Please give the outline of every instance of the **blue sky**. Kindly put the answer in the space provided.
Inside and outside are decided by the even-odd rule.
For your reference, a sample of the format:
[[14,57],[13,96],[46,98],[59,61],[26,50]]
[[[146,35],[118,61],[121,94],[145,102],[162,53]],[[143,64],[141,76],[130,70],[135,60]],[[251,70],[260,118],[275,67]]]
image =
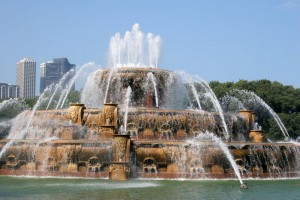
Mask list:
[[212,0],[208,1],[196,0],[174,0],[170,1],[154,0],[150,1],[142,0],[104,0],[100,1],[94,0],[53,0],[49,1],[35,0],[24,1],[18,0],[0,0],[0,82],[15,84],[16,80],[16,62],[25,57],[34,59],[37,63],[37,82],[39,86],[39,64],[60,57],[67,57],[72,64],[81,65],[90,61],[94,61],[102,66],[106,65],[107,52],[110,39],[117,31],[124,35],[125,31],[130,30],[134,23],[139,23],[142,31],[146,33],[150,32],[162,37],[161,58],[158,67],[171,70],[183,70],[190,74],[197,74],[207,81],[216,80],[223,82],[230,81],[267,79],[300,88],[300,0],[254,0],[250,1],[230,0]]

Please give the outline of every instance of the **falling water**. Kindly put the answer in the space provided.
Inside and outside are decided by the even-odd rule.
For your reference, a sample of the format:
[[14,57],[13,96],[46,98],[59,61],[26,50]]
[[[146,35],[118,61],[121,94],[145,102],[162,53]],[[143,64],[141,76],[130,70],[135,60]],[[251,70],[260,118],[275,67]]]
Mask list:
[[[13,125],[11,132],[15,132],[13,135],[13,137],[9,137],[11,136],[11,134],[7,137],[11,140],[3,146],[0,152],[0,159],[2,156],[6,151],[13,143],[16,139],[23,139],[24,137],[28,132],[28,130],[32,122],[34,115],[35,111],[44,103],[48,100],[48,95],[52,90],[52,86],[54,85],[51,85],[45,89],[43,93],[42,93],[34,106],[28,119],[24,120],[24,119],[21,121],[23,122],[19,124],[18,122],[19,122],[18,120],[14,120],[18,126],[19,127],[13,127],[16,125]],[[21,113],[16,117],[22,116],[23,119],[24,117],[23,118],[24,113],[27,111]],[[25,129],[23,129],[23,125],[24,126],[26,121],[27,121],[27,123]],[[16,129],[18,130],[16,133],[15,131]]]
[[[181,76],[182,82],[182,84],[188,84],[190,87],[193,95],[196,100],[197,104],[199,109],[202,110],[202,109],[198,93],[195,86],[194,82],[194,78],[188,74],[183,71],[179,71],[176,73],[180,78]],[[189,100],[190,102],[190,99]]]
[[198,93],[196,89],[194,84],[197,83],[198,83],[208,92],[208,96],[211,100],[216,111],[219,112],[220,116],[227,139],[229,139],[230,135],[229,134],[227,125],[224,117],[224,113],[217,98],[215,94],[210,87],[208,83],[199,77],[197,76],[193,77],[189,75],[184,72],[181,71],[177,74],[179,74],[187,81],[191,88],[194,96],[196,98],[199,108],[201,109],[200,101],[198,95]]
[[90,107],[100,107],[102,103],[103,97],[102,91],[100,87],[101,77],[102,79],[103,70],[101,69],[96,71],[95,71],[89,75],[85,84],[82,90],[81,94],[81,98],[80,102],[85,104],[85,106]]
[[128,110],[131,97],[132,90],[130,86],[128,86],[125,97],[125,107],[124,122],[124,130],[126,134],[127,131],[127,126]]
[[114,68],[127,67],[146,67],[157,68],[158,61],[160,52],[160,36],[154,36],[150,33],[147,34],[147,37],[145,37],[143,32],[140,31],[139,24],[134,24],[131,31],[126,32],[123,39],[120,33],[116,33],[114,37],[112,37],[109,46],[109,66]]
[[105,92],[104,101],[102,102],[106,103],[107,99],[107,95],[108,95],[109,88],[111,81],[112,78],[114,73],[115,73],[115,69],[113,68],[114,69],[110,69],[108,76],[106,88]]
[[227,125],[225,120],[224,115],[223,109],[222,109],[218,100],[215,94],[212,90],[207,82],[202,79],[198,77],[201,80],[200,83],[206,90],[210,94],[209,96],[214,106],[214,107],[216,110],[220,115],[220,117],[222,121],[223,127],[225,131],[227,137],[229,137],[226,139],[229,139],[230,135],[229,134]]
[[[257,95],[253,92],[244,90],[234,90],[232,91],[233,95],[235,93],[242,95],[244,95],[252,97],[250,100],[258,102],[261,105],[265,108],[267,109],[274,119],[278,125],[281,130],[283,134],[286,139],[290,138],[290,137],[286,128],[283,123],[279,117],[270,106],[266,103]],[[249,98],[246,99],[249,100]],[[242,100],[244,100],[243,98]]]
[[11,126],[12,120],[2,120],[4,121],[0,121],[0,127],[10,128],[9,127]]
[[190,84],[192,91],[193,94],[197,102],[198,106],[200,110],[202,109],[199,98],[197,91],[195,87],[194,83],[190,83]]
[[223,143],[222,139],[218,137],[213,133],[205,132],[206,133],[198,134],[193,140],[189,140],[188,143],[190,143],[194,145],[200,142],[202,142],[206,140],[210,140],[218,145],[222,150],[231,164],[232,167],[234,171],[240,182],[240,184],[243,184],[243,179],[242,181],[241,175],[239,171],[239,169],[232,156],[226,144],[224,143]]
[[75,69],[72,69],[66,73],[55,86],[54,92],[53,92],[52,96],[51,96],[47,106],[46,109],[47,111],[52,102],[55,96],[60,89],[65,85],[68,78],[74,73]]
[[97,65],[93,62],[88,62],[90,63],[84,64],[83,67],[82,65],[78,71],[76,71],[76,72],[72,79],[70,80],[65,89],[62,93],[62,94],[56,107],[57,110],[59,108],[57,107],[63,108],[64,105],[69,93],[71,90],[75,82],[78,78],[79,76],[83,71],[84,70],[89,67],[93,67]]
[[12,98],[14,99],[4,100],[4,101],[0,103],[0,112],[3,108],[4,109],[9,106],[16,105],[17,105],[21,106],[22,102],[18,99],[16,98]]
[[158,109],[159,104],[158,106],[158,96],[156,82],[155,78],[152,72],[149,72],[147,75],[147,85],[149,80],[150,80],[153,86],[154,91],[155,95],[156,106]]
[[237,98],[233,96],[227,95],[226,95],[221,99],[221,103],[223,110],[224,110],[228,112],[230,111],[231,112],[239,112],[240,110],[244,110],[246,109],[241,101]]
[[163,98],[164,99],[163,104],[164,102],[164,108],[167,109],[178,109],[178,110],[182,109],[186,109],[186,101],[188,101],[188,93],[187,89],[183,83],[182,84],[182,79],[176,72],[172,72],[166,77],[165,78],[165,86]]

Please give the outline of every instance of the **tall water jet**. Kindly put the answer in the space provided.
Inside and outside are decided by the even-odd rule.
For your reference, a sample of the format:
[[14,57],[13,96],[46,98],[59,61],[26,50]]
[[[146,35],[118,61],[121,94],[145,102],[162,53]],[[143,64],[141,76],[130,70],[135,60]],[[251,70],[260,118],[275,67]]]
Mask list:
[[[289,140],[290,138],[290,137],[286,128],[283,123],[279,117],[270,106],[266,103],[257,95],[253,92],[244,90],[240,90],[234,89],[236,90],[232,90],[230,94],[234,96],[237,96],[237,98],[243,98],[241,99],[242,101],[249,100],[254,101],[258,103],[268,110],[268,111],[274,119],[278,125],[281,130],[283,135],[285,138],[285,140]],[[245,97],[246,95],[246,99]]]
[[131,31],[126,32],[123,39],[119,33],[116,33],[114,37],[112,37],[110,42],[109,49],[109,66],[114,68],[127,67],[146,67],[157,68],[158,58],[159,60],[160,46],[160,36],[154,36],[150,32],[146,38],[142,32],[141,32],[138,24],[134,24]]
[[128,110],[130,101],[131,95],[132,90],[130,86],[128,86],[125,97],[125,101],[124,103],[125,107],[124,120],[124,132],[127,133],[127,126]]
[[149,52],[149,65],[150,67],[154,66],[156,69],[158,66],[158,61],[160,53],[160,46],[161,40],[159,36],[154,37],[152,33],[148,33],[147,35]]

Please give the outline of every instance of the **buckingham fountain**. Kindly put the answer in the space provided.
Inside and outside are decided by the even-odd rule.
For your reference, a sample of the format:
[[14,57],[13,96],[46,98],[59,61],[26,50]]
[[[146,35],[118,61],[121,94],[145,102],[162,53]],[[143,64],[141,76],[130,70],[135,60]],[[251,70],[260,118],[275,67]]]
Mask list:
[[[224,112],[216,96],[204,80],[196,76],[189,75],[181,71],[175,72],[157,68],[157,63],[159,56],[160,37],[151,34],[145,35],[139,30],[139,26],[135,24],[131,31],[127,31],[124,37],[117,33],[111,40],[109,50],[109,68],[99,69],[90,74],[81,93],[81,103],[70,103],[68,108],[56,106],[52,109],[43,110],[39,110],[37,105],[31,110],[25,111],[18,115],[12,124],[7,138],[0,140],[0,175],[18,175],[108,178],[112,180],[125,180],[129,178],[198,179],[217,179],[238,178],[243,187],[242,179],[251,178],[282,178],[299,177],[300,167],[300,148],[297,143],[287,142],[269,142],[262,128],[256,123],[256,112],[244,108],[238,112]],[[42,94],[37,104],[46,99]],[[284,136],[288,139],[288,132],[283,132]],[[59,87],[52,87],[52,91]]]

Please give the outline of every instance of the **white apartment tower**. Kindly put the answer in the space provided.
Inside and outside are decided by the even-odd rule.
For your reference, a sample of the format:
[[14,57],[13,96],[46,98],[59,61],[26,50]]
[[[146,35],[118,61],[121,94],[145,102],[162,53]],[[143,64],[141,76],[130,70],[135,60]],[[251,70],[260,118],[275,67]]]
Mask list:
[[23,59],[17,63],[17,69],[16,84],[20,86],[19,94],[21,98],[34,98],[35,96],[36,76],[36,63],[34,60],[26,58]]

